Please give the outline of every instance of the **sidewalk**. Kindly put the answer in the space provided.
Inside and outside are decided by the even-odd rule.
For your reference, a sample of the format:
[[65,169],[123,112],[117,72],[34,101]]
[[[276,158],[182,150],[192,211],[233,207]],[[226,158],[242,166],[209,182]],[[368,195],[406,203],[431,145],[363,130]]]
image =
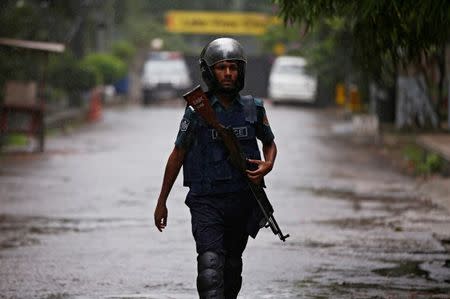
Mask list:
[[[390,130],[385,131],[379,130],[378,126],[371,124],[371,120],[370,116],[357,117],[342,110],[336,109],[334,110],[330,109],[327,113],[334,116],[337,121],[332,128],[335,134],[342,136],[355,144],[371,144],[375,153],[384,157],[388,163],[406,175],[414,175],[406,169],[402,147],[412,142],[429,152],[436,153],[450,164],[450,134],[440,133],[435,133],[421,134],[416,136],[410,135],[398,134]],[[423,198],[428,200],[434,204],[445,209],[450,213],[450,177],[437,174],[426,177],[416,176],[416,190]]]

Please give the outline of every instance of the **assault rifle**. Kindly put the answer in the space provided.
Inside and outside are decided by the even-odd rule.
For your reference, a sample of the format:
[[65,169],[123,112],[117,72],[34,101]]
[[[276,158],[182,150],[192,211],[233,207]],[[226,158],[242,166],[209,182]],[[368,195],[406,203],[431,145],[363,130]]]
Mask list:
[[207,97],[200,85],[182,96],[187,102],[204,120],[208,124],[217,131],[219,136],[223,142],[229,153],[229,157],[231,164],[243,174],[247,178],[247,182],[250,189],[261,210],[263,217],[259,222],[259,227],[270,227],[273,233],[278,236],[284,242],[289,236],[289,234],[283,235],[273,215],[274,210],[266,195],[265,191],[261,186],[254,183],[248,179],[246,171],[247,169],[247,159],[233,130],[231,127],[224,127],[218,120]]

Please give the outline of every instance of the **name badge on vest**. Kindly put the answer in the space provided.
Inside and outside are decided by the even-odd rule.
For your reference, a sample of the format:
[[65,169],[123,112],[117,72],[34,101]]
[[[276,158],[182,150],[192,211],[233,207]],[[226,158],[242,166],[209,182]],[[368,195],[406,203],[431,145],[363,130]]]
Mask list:
[[[236,127],[232,129],[237,138],[243,138],[248,137],[248,131],[247,127]],[[211,136],[213,140],[220,139],[220,138],[218,135],[218,134],[217,130],[213,129],[211,129]]]

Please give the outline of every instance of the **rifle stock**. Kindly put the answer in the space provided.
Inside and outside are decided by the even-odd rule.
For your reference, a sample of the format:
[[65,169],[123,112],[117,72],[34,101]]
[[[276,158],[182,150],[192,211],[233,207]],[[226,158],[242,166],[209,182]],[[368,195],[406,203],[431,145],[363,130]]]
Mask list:
[[187,102],[210,126],[217,130],[218,134],[224,143],[229,153],[231,164],[243,174],[247,178],[247,182],[255,200],[256,200],[264,217],[259,223],[260,227],[270,227],[273,233],[279,236],[280,239],[284,242],[289,236],[289,234],[283,235],[273,215],[274,210],[267,197],[264,190],[260,185],[256,185],[248,179],[246,171],[247,169],[247,160],[238,140],[231,127],[226,128],[219,122],[210,104],[206,94],[203,91],[199,85],[191,91],[182,96]]

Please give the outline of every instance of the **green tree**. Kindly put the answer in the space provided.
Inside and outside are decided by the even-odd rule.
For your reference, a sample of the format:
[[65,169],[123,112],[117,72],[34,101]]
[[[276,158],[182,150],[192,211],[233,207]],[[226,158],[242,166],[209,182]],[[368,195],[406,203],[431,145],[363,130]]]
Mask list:
[[[354,46],[354,53],[364,58],[365,63],[375,69],[381,65],[386,54],[402,62],[409,62],[423,53],[432,51],[437,47],[442,47],[448,40],[450,32],[450,2],[446,0],[424,1],[380,0],[376,1],[366,0],[361,1],[355,0],[273,0],[280,6],[280,13],[286,22],[300,22],[312,26],[324,18],[335,17],[342,17],[351,29]],[[365,59],[369,56],[373,59]]]
[[101,75],[101,79],[102,83],[107,84],[113,84],[118,80],[126,75],[127,69],[125,63],[115,56],[110,54],[102,53],[93,53],[84,57],[82,61],[82,66],[86,69],[96,69],[97,73]]
[[76,94],[80,92],[89,90],[101,82],[101,74],[96,70],[94,66],[83,64],[83,62],[78,60],[70,53],[67,52],[62,55],[56,56],[52,56],[50,60],[48,72],[48,76],[52,86],[66,91],[67,92],[72,95]]
[[120,40],[122,41],[115,42],[112,46],[112,51],[113,55],[117,57],[123,61],[123,62],[128,64],[131,60],[135,54],[136,50],[134,46],[130,43],[124,40]]
[[[434,108],[438,111],[439,106],[444,98],[445,56],[445,46],[450,36],[450,2],[446,0],[426,1],[382,0],[377,1],[365,0],[360,1],[354,0],[272,0],[279,6],[280,14],[284,19],[285,23],[305,24],[309,28],[314,28],[325,20],[332,18],[341,18],[350,35],[351,43],[352,63],[379,82],[388,78],[394,78],[399,66],[415,65],[426,77],[427,73],[424,67],[424,60],[433,60],[438,62],[440,72],[440,76],[436,94],[437,102]],[[430,93],[428,98],[432,98]]]

